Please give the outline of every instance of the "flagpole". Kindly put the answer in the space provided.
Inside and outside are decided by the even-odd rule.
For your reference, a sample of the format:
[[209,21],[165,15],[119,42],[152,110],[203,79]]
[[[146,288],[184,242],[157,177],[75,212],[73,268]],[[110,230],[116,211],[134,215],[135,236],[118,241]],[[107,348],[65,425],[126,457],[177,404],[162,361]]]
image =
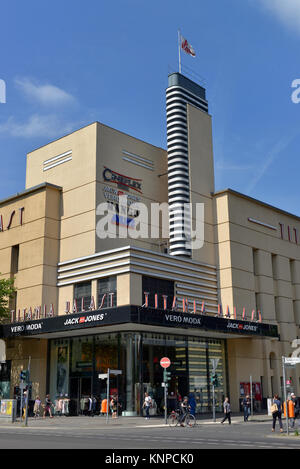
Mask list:
[[179,61],[179,72],[181,75],[181,37],[180,30],[178,30],[178,45]]

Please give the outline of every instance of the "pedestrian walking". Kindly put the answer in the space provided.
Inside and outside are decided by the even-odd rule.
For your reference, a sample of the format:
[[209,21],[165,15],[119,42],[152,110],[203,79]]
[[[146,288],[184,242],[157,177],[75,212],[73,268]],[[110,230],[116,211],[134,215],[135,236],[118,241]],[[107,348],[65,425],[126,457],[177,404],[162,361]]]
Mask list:
[[88,416],[94,416],[93,407],[93,397],[91,394],[88,399]]
[[33,413],[35,418],[41,417],[40,416],[40,411],[41,401],[39,397],[40,396],[37,396],[34,403]]
[[224,417],[220,424],[223,424],[227,419],[230,426],[231,422],[231,408],[230,404],[229,399],[230,398],[226,397],[224,403],[223,402],[224,413]]
[[52,405],[53,405],[49,394],[47,394],[45,399],[45,403],[44,410],[43,418],[46,418],[46,414],[48,411],[50,418],[53,418],[51,410]]
[[250,416],[251,408],[251,400],[249,395],[247,395],[243,400],[242,402],[244,414],[244,422],[248,422],[249,416]]
[[300,398],[295,396],[295,395],[293,392],[291,395],[291,399],[293,400],[295,408],[295,421],[298,420],[298,427],[299,427],[300,409]]
[[101,402],[101,410],[100,415],[106,415],[107,413],[107,400],[105,397]]
[[[295,424],[295,405],[292,399],[292,395],[290,396],[288,396],[287,402],[284,402],[284,417],[286,417],[288,413],[288,418],[290,423],[291,428],[294,428]],[[287,413],[286,409],[287,407],[288,411]],[[294,393],[293,396],[295,396]]]
[[149,420],[150,418],[150,409],[152,406],[152,399],[146,391],[145,394],[143,408],[145,408],[146,415],[146,419]]
[[118,418],[117,411],[118,413],[118,403],[117,396],[113,394],[110,404],[112,414],[112,418]]
[[282,417],[282,408],[281,401],[278,395],[279,394],[275,394],[273,399],[273,403],[271,406],[271,411],[273,419],[272,432],[275,432],[276,422],[277,418],[278,418],[280,429],[281,434],[283,432]]

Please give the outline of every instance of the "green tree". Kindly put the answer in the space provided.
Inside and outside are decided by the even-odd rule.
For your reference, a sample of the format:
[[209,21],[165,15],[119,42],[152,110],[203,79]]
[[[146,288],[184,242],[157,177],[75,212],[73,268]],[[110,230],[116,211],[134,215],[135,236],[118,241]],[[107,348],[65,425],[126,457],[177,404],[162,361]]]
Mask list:
[[14,279],[0,279],[0,322],[4,322],[6,319],[10,318],[9,301],[9,299],[13,298],[15,291],[16,293],[16,289],[14,286]]

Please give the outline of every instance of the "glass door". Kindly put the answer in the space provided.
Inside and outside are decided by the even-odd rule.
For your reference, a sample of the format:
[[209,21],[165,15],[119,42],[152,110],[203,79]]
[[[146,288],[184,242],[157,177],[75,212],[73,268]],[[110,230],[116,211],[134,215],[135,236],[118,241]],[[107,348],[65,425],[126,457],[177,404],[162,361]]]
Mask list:
[[71,377],[70,382],[70,415],[86,415],[88,410],[88,399],[92,392],[92,381],[91,377]]

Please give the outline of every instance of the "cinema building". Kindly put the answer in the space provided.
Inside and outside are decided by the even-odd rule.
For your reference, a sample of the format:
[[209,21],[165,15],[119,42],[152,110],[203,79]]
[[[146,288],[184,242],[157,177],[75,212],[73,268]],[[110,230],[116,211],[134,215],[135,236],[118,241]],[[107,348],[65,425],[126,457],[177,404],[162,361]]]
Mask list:
[[[105,397],[106,383],[98,378],[99,373],[106,373],[108,368],[122,370],[122,375],[111,379],[111,392],[118,392],[125,415],[140,415],[143,392],[147,391],[154,397],[158,413],[161,409],[163,372],[159,362],[162,357],[169,357],[172,363],[169,390],[182,395],[195,394],[198,412],[209,412],[212,402],[211,372],[213,363],[217,364],[219,386],[216,390],[217,406],[221,410],[223,397],[229,394],[233,410],[239,410],[239,404],[252,375],[255,399],[260,408],[274,392],[282,393],[281,356],[293,353],[291,342],[300,336],[300,218],[277,208],[229,189],[215,193],[211,121],[205,89],[178,73],[170,74],[166,92],[168,149],[159,148],[96,122],[27,154],[26,189],[0,202],[0,278],[15,278],[16,295],[10,302],[11,322],[0,326],[0,337],[6,341],[6,362],[0,373],[0,390],[3,397],[12,398],[18,391],[20,370],[26,368],[31,355],[31,398],[49,393],[53,400],[62,394],[69,396],[71,413],[80,413],[82,398],[92,394],[99,398]],[[143,203],[151,213],[152,204],[204,204],[204,244],[195,250],[188,242],[182,219],[176,211],[169,214],[169,234],[160,230],[158,237],[151,237],[149,220],[148,237],[101,237],[101,203],[109,203],[107,230],[113,234],[120,226],[132,227],[140,215],[132,204]],[[292,390],[300,395],[299,369],[290,370]],[[127,211],[119,210],[120,197],[127,195]]]

